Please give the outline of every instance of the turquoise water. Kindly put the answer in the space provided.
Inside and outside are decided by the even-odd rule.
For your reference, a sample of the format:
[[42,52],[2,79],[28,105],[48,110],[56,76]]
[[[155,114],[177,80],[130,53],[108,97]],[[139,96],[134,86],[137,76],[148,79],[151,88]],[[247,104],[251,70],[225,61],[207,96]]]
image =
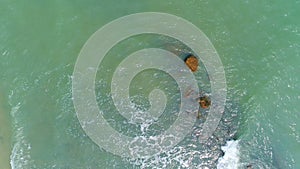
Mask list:
[[[299,125],[300,115],[300,80],[299,76],[300,50],[300,1],[278,1],[274,2],[248,1],[161,1],[78,1],[16,1],[0,0],[0,63],[1,133],[1,148],[10,147],[6,152],[0,152],[3,157],[9,156],[12,168],[167,168],[216,168],[217,159],[222,155],[220,148],[227,140],[238,139],[240,148],[240,168],[250,164],[257,168],[300,168],[300,129]],[[227,103],[224,116],[217,131],[207,144],[201,146],[195,139],[194,133],[169,152],[159,156],[159,163],[155,159],[143,160],[135,160],[118,157],[98,147],[81,129],[73,106],[71,77],[77,57],[83,45],[94,32],[107,23],[124,15],[145,11],[163,12],[172,14],[185,18],[201,29],[208,37],[217,50],[225,68],[228,90]],[[112,50],[98,71],[96,85],[97,99],[99,107],[103,106],[113,113],[106,116],[112,126],[121,132],[133,135],[140,132],[137,126],[123,125],[123,120],[114,110],[113,106],[104,103],[110,103],[109,97],[103,97],[99,93],[105,92],[109,95],[109,89],[104,88],[113,70],[122,59],[124,53],[129,53],[133,50],[137,50],[135,42],[141,43],[141,47],[170,46],[181,49],[175,42],[163,43],[167,39],[152,40],[156,38],[144,36],[131,39]],[[166,111],[167,115],[163,116],[161,121],[162,125],[153,126],[148,132],[152,133],[159,132],[170,124],[175,117],[171,112],[176,111],[178,89],[170,77],[155,70],[149,70],[136,77],[132,83],[132,97],[143,109],[148,107],[147,95],[152,88],[157,85],[168,93],[169,102]],[[209,93],[209,85],[205,77],[200,77],[202,86]],[[147,84],[141,79],[149,79],[157,73],[159,79]],[[0,168],[8,168],[8,161],[0,162]],[[104,78],[99,75],[104,69],[109,73]],[[135,86],[141,86],[137,91]]]

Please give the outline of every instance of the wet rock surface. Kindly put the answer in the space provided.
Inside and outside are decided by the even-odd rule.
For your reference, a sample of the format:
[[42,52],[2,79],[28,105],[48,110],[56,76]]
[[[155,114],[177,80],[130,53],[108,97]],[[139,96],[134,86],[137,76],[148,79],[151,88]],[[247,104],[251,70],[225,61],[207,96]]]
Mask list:
[[198,68],[198,59],[194,56],[193,55],[189,55],[185,60],[186,65],[187,65],[192,72],[196,72]]

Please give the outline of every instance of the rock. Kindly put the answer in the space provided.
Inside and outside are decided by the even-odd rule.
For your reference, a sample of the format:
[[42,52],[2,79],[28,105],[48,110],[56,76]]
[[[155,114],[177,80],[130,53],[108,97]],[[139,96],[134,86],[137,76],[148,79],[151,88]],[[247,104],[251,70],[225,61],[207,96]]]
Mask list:
[[192,72],[196,72],[198,68],[198,59],[194,56],[193,55],[189,55],[185,60],[186,65],[187,65]]
[[252,165],[250,164],[246,166],[247,168],[248,169],[252,169]]
[[201,107],[202,108],[206,109],[210,107],[211,103],[211,100],[206,96],[202,96],[204,97],[200,97],[199,102],[199,103]]

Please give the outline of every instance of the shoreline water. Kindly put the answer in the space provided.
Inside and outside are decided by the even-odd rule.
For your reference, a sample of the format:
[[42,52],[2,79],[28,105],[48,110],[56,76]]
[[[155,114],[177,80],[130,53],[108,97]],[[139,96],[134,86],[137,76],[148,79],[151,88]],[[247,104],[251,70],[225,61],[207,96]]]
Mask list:
[[10,162],[10,155],[12,147],[11,146],[11,124],[10,124],[8,111],[5,110],[7,109],[6,106],[4,104],[3,94],[2,96],[0,93],[0,168],[3,169],[11,169]]

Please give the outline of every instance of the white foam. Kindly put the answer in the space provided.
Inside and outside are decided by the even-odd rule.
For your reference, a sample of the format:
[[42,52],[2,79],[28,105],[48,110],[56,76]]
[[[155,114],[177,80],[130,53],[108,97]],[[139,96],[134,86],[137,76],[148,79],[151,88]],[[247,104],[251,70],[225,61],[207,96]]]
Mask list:
[[239,166],[239,140],[233,141],[235,140],[230,140],[232,141],[228,141],[225,146],[222,146],[221,148],[224,152],[225,153],[223,157],[222,157],[218,160],[217,169],[237,169]]
[[16,117],[20,107],[21,107],[21,103],[16,104],[18,105],[12,107],[11,112],[11,116],[13,117],[14,133],[14,138],[15,142],[10,156],[10,161],[11,167],[12,169],[19,168],[24,168],[28,167],[33,160],[31,159],[30,152],[31,146],[27,141],[24,135],[24,128],[21,126],[20,126],[18,121]]

